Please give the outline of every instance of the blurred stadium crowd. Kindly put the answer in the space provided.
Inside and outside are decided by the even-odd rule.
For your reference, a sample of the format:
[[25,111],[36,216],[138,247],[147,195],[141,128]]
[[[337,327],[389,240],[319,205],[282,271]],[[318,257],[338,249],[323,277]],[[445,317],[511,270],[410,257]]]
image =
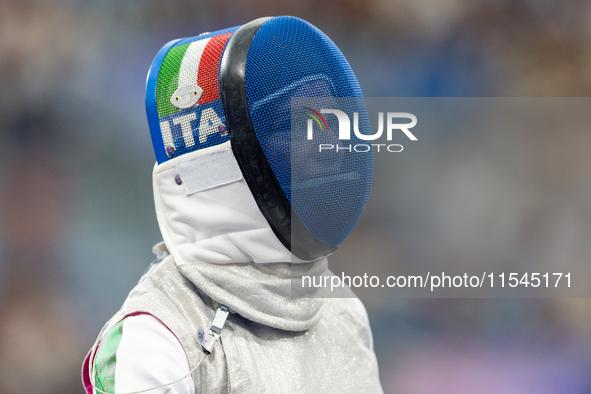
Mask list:
[[[331,37],[348,58],[366,96],[450,97],[463,96],[591,96],[591,2],[584,0],[273,0],[228,1],[154,0],[0,0],[0,146],[5,147],[0,157],[0,393],[81,393],[80,364],[103,323],[115,312],[152,259],[150,247],[160,239],[152,203],[151,172],[154,160],[144,109],[144,84],[148,67],[159,48],[169,40],[236,25],[267,15],[295,15],[312,22]],[[591,261],[591,132],[579,130],[562,134],[558,145],[552,135],[527,135],[509,157],[495,156],[501,135],[480,135],[458,144],[449,135],[447,151],[419,168],[405,166],[391,174],[376,162],[375,185],[368,210],[348,242],[333,257],[336,272],[369,257],[392,263],[385,267],[419,264],[423,260],[468,261],[485,257],[490,260],[516,258]],[[384,389],[388,393],[591,393],[591,302],[587,299],[420,299],[379,300],[370,293],[359,292],[369,311]],[[515,184],[521,185],[518,203],[507,208],[487,204],[490,194],[509,192]],[[508,178],[507,160],[520,170]]]

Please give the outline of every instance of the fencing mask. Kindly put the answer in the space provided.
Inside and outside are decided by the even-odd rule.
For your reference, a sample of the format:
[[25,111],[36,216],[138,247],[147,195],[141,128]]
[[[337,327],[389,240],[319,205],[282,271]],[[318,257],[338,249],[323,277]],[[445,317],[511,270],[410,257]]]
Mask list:
[[150,130],[158,164],[187,153],[230,141],[232,151],[259,208],[280,241],[299,259],[312,260],[330,254],[349,234],[357,222],[368,199],[373,173],[373,155],[371,145],[359,144],[370,131],[365,105],[356,77],[342,53],[326,35],[310,24],[298,18],[283,16],[258,19],[244,25],[171,42],[164,46],[153,61],[147,80],[146,104]]

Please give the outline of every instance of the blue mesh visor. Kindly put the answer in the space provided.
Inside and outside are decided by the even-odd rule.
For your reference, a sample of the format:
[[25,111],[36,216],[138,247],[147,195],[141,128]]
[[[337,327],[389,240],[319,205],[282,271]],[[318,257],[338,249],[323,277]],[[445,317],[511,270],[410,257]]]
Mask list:
[[[369,121],[359,84],[345,57],[327,36],[309,23],[295,17],[275,17],[262,24],[252,40],[245,63],[245,84],[250,116],[258,142],[292,210],[311,234],[328,247],[335,248],[349,235],[362,213],[370,192],[373,173],[373,154],[370,141],[359,140],[354,131],[355,123],[360,134],[370,134]],[[349,119],[349,138],[340,139],[341,121],[335,114],[336,110]],[[302,243],[304,249],[307,241],[298,239],[297,231],[292,231],[292,244]]]

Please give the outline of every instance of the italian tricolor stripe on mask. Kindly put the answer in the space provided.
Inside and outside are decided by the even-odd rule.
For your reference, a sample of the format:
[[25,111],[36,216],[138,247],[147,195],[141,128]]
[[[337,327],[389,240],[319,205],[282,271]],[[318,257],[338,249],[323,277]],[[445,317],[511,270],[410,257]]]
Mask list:
[[191,84],[196,84],[203,89],[203,94],[199,100],[198,106],[219,99],[218,82],[218,74],[222,51],[231,34],[230,32],[217,36],[203,39],[171,48],[163,62],[160,71],[157,88],[157,102],[159,118],[180,111],[170,103],[170,98],[179,87]]
[[[168,158],[176,157],[182,154],[226,141],[230,137],[219,135],[218,129],[225,121],[218,85],[220,63],[224,48],[230,36],[236,28],[232,28],[191,38],[181,40],[173,45],[165,55],[158,70],[150,70],[158,73],[155,96],[155,108],[148,108],[148,112],[156,110],[163,144],[163,149],[167,152]],[[196,104],[188,108],[171,104],[171,98],[178,89],[190,85],[197,85],[202,91],[201,95]]]

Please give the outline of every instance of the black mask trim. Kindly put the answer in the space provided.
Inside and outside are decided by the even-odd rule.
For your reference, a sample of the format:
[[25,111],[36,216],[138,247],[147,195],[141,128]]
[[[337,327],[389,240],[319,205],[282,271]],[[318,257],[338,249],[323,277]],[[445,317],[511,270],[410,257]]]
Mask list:
[[232,34],[226,45],[220,67],[220,89],[222,102],[229,131],[232,149],[248,186],[260,210],[281,243],[297,257],[303,260],[313,260],[331,253],[337,248],[328,246],[314,236],[302,222],[293,210],[270,166],[258,141],[250,115],[247,99],[245,80],[245,68],[249,48],[258,30],[271,16],[254,20],[242,26]]

